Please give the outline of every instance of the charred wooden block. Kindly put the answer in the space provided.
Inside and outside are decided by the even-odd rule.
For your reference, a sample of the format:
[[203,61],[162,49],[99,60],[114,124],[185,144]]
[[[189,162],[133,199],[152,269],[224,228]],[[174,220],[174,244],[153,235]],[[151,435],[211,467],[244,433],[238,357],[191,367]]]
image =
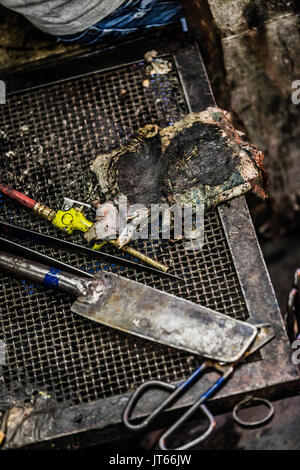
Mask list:
[[199,113],[190,113],[183,120],[161,130],[156,125],[148,125],[138,131],[137,136],[128,144],[110,153],[98,156],[91,167],[97,178],[106,201],[122,195],[127,197],[130,204],[140,203],[149,206],[166,200],[170,203],[202,203],[207,207],[211,207],[221,202],[243,194],[252,189],[261,197],[266,197],[263,187],[264,171],[262,166],[263,154],[253,145],[243,140],[241,134],[233,127],[227,114],[216,106]]
[[[170,204],[190,204],[193,208],[201,204],[207,208],[212,207],[221,202],[241,195],[253,189],[255,193],[264,198],[266,194],[263,188],[264,172],[262,164],[264,155],[254,146],[242,140],[241,134],[233,127],[227,114],[217,107],[211,107],[199,113],[192,113],[173,125],[160,130],[156,125],[147,125],[138,131],[137,136],[128,144],[110,153],[99,156],[90,167],[96,174],[105,200],[114,200],[126,196],[128,205],[139,204],[132,214],[127,215],[127,225],[125,231],[119,234],[119,242],[122,247],[131,240],[134,226],[148,220],[148,211],[152,205],[166,202]],[[97,213],[98,219],[94,225],[85,235],[87,240],[99,239],[104,240],[111,235],[111,228],[116,227],[116,212],[103,211],[100,207]]]

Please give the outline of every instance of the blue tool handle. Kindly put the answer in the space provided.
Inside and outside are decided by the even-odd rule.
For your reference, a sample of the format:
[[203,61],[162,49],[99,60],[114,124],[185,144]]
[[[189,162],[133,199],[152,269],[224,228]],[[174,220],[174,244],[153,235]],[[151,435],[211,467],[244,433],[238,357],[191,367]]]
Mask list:
[[[140,431],[145,429],[169,406],[199,377],[206,368],[206,363],[201,364],[186,381],[177,386],[172,384],[156,380],[146,382],[139,387],[132,395],[127,405],[123,414],[123,422],[127,428],[133,431]],[[152,389],[158,389],[172,392],[154,411],[139,424],[133,424],[130,420],[134,410],[145,393]]]
[[202,394],[197,402],[199,404],[204,404],[218,389],[222,387],[227,378],[227,376],[223,375],[205,392]]
[[207,363],[205,362],[204,362],[191,374],[189,378],[179,385],[178,388],[182,391],[183,391],[189,387],[204,371],[207,367]]
[[[229,367],[224,375],[223,375],[207,389],[189,409],[166,431],[161,437],[159,441],[159,448],[162,450],[187,450],[202,442],[210,435],[214,428],[216,423],[214,417],[208,409],[204,404],[217,390],[221,388],[229,376],[233,371],[233,367]],[[193,440],[176,448],[171,448],[173,449],[167,447],[166,440],[176,431],[182,426],[182,424],[189,420],[195,412],[199,410],[205,415],[209,423],[207,430]]]

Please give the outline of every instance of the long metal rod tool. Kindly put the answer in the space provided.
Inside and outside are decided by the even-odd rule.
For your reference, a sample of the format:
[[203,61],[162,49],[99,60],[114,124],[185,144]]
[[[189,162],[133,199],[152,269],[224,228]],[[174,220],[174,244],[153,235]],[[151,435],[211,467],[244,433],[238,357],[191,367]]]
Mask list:
[[85,271],[72,266],[46,255],[19,244],[6,239],[0,237],[0,244],[1,248],[13,254],[17,254],[28,258],[40,263],[45,263],[50,265],[57,269],[63,270],[71,273],[77,276],[81,276],[91,278],[93,278],[93,275]]

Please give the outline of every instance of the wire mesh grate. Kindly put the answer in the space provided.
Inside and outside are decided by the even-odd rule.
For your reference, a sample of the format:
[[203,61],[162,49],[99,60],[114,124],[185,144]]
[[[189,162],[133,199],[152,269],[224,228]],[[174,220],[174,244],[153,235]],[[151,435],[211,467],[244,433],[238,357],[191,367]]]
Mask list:
[[[100,153],[110,151],[128,140],[138,128],[150,122],[163,126],[169,125],[187,114],[187,107],[174,62],[172,71],[165,75],[157,75],[150,78],[150,85],[145,88],[146,63],[140,62],[118,68],[88,75],[9,96],[7,104],[0,107],[0,150],[3,180],[53,208],[61,208],[64,195],[82,201],[87,199],[92,183],[89,173],[89,164]],[[47,389],[58,401],[69,400],[73,403],[87,402],[127,392],[147,379],[179,380],[191,372],[198,361],[189,354],[141,340],[93,323],[70,312],[73,298],[65,294],[50,292],[41,287],[7,277],[0,273],[0,338],[7,344],[7,363],[3,370],[7,385],[16,381]],[[187,251],[181,242],[174,244],[162,241],[136,241],[134,246],[172,267],[172,272],[186,279],[183,283],[109,264],[102,260],[88,261],[78,254],[42,247],[36,248],[67,263],[94,272],[99,269],[108,269],[154,287],[202,304],[238,319],[247,320],[248,314],[222,226],[216,211],[209,211],[205,217],[205,246],[195,254]],[[64,238],[54,228],[6,198],[0,197],[0,213],[4,220]],[[79,233],[72,241],[82,241]],[[107,251],[115,253],[110,246]]]

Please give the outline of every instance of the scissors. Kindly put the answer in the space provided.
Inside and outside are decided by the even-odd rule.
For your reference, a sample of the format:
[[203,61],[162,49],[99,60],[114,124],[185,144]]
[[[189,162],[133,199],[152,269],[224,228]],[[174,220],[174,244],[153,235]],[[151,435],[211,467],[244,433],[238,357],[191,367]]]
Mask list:
[[[237,365],[247,357],[257,351],[274,338],[275,333],[269,324],[257,325],[258,333],[254,341],[250,347],[237,362],[229,364],[222,364],[211,360],[207,360],[200,365],[183,383],[176,385],[157,380],[148,381],[141,385],[132,395],[123,413],[123,421],[126,427],[132,431],[141,431],[146,429],[152,422],[158,418],[163,411],[173,403],[208,369],[213,369],[222,375],[215,381],[175,423],[167,430],[163,434],[160,438],[158,445],[161,450],[187,450],[206,439],[214,429],[216,422],[213,416],[205,404],[208,399],[218,390],[224,385],[227,380],[233,373]],[[198,410],[200,410],[208,420],[209,424],[208,429],[198,437],[191,441],[181,446],[174,449],[168,448],[166,441],[184,423]],[[153,389],[158,389],[171,392],[167,399],[160,404],[153,412],[140,423],[134,425],[130,420],[133,412],[145,392]]]

